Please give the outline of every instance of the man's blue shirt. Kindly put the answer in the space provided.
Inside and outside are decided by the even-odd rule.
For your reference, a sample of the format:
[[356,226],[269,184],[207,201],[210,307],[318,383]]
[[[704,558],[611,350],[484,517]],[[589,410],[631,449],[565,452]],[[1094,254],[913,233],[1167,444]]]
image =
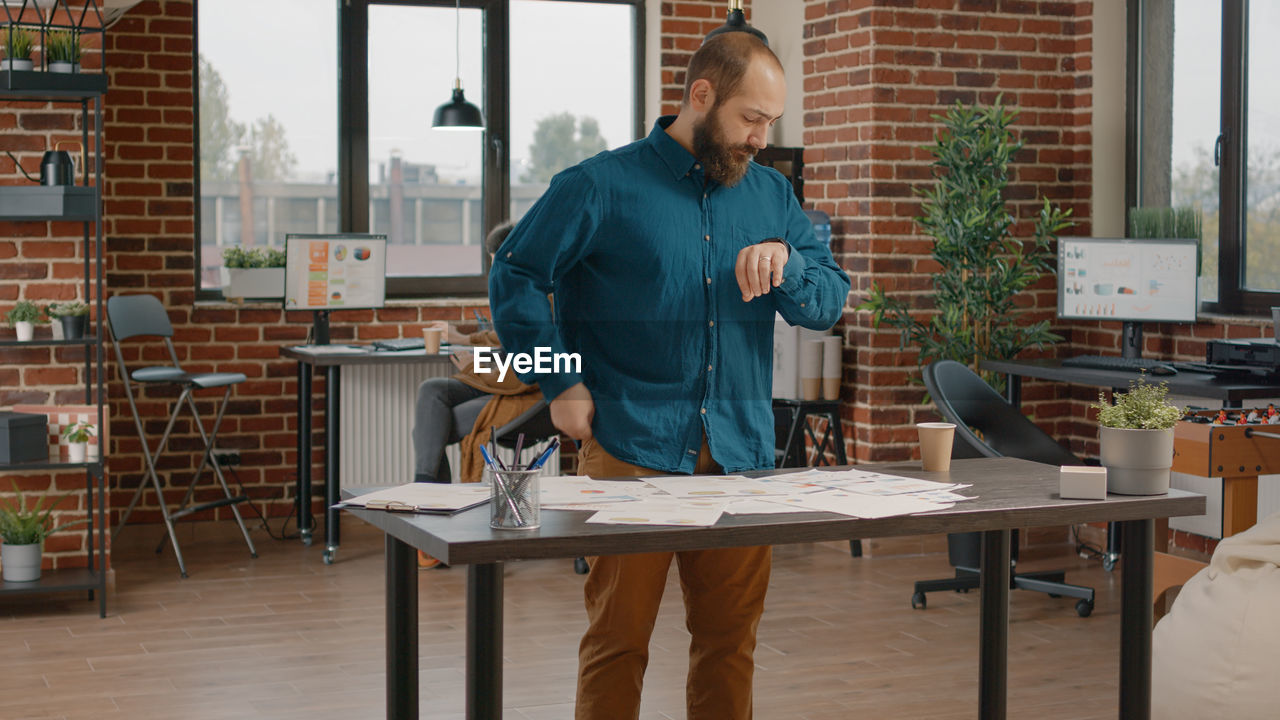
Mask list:
[[[591,391],[596,409],[592,429],[599,444],[619,460],[667,472],[692,473],[704,433],[714,459],[728,472],[774,467],[774,434],[771,408],[773,324],[776,310],[790,323],[825,331],[840,318],[850,280],[816,238],[787,181],[779,172],[752,163],[744,178],[732,188],[705,180],[700,163],[664,130],[675,117],[663,117],[647,138],[596,156],[558,174],[499,249],[489,277],[493,321],[505,351],[533,354],[538,346],[581,355],[581,373],[521,374],[522,381],[538,383],[549,400],[580,381]],[[734,274],[740,249],[772,238],[782,239],[791,250],[781,286],[745,303]],[[554,294],[554,319],[545,297]]]

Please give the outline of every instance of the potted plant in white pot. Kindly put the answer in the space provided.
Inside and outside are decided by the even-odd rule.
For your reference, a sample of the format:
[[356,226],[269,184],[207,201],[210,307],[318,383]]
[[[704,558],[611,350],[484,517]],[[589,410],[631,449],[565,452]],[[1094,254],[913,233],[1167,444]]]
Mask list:
[[1112,493],[1132,495],[1151,495],[1168,493],[1173,454],[1174,427],[1187,410],[1167,402],[1168,386],[1164,383],[1154,385],[1147,383],[1143,375],[1131,382],[1128,392],[1114,393],[1113,403],[1107,402],[1104,394],[1099,393],[1099,402],[1090,406],[1099,410],[1101,464],[1107,468],[1107,490]]
[[23,342],[32,340],[34,333],[34,325],[38,323],[43,324],[48,321],[43,318],[41,310],[34,302],[24,300],[18,302],[6,315],[6,320],[14,327],[18,341]]
[[22,26],[10,25],[4,34],[6,39],[4,60],[0,65],[0,69],[8,71],[29,71],[33,69],[33,62],[31,58],[31,53],[34,46],[34,39],[32,33]]
[[72,73],[79,72],[82,51],[78,34],[71,30],[53,30],[47,33],[45,43],[45,57],[48,64],[48,71],[57,73]]
[[255,248],[227,247],[223,253],[224,264],[223,273],[223,295],[227,298],[283,298],[285,255],[283,251],[272,248]]
[[77,301],[71,301],[60,303],[54,303],[46,306],[44,313],[51,319],[58,319],[62,332],[63,339],[72,340],[80,339],[84,337],[88,319],[89,308],[87,304]]
[[11,504],[0,506],[0,576],[6,582],[30,582],[40,579],[43,543],[46,537],[57,531],[87,522],[83,519],[57,526],[52,526],[51,516],[54,509],[67,494],[59,496],[45,509],[44,504],[47,498],[42,496],[31,509],[27,509],[22,494],[15,481],[13,485],[16,497]]
[[87,445],[89,440],[95,433],[96,429],[93,424],[84,421],[71,424],[62,431],[62,435],[68,442],[69,463],[81,463],[86,461],[87,455]]

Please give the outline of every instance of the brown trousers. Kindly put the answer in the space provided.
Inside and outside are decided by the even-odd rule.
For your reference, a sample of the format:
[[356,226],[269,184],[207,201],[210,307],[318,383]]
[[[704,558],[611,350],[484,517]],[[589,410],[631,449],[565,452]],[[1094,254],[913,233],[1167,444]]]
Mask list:
[[[753,654],[770,573],[771,550],[770,546],[695,551],[646,553],[587,558],[591,569],[585,584],[585,604],[590,625],[580,644],[575,720],[634,720],[639,714],[643,676],[648,660],[648,647],[672,558],[676,558],[686,611],[686,626],[692,636],[686,690],[687,720],[750,720],[752,713]],[[582,444],[579,456],[579,474],[600,478],[664,474],[615,459],[592,439]],[[716,473],[721,471],[712,459],[704,438],[695,473]]]

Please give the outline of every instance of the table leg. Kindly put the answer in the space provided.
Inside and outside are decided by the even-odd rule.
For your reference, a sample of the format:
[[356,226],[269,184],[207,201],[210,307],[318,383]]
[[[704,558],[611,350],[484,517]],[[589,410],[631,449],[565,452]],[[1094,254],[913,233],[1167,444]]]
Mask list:
[[311,483],[312,417],[312,367],[307,363],[299,362],[297,380],[298,384],[297,395],[298,404],[297,449],[297,525],[302,542],[306,545],[311,545],[312,530],[310,513],[311,497]]
[[386,714],[387,720],[402,720],[419,717],[418,691],[418,591],[415,548],[388,534],[385,539],[386,569]]
[[340,421],[340,366],[333,365],[326,368],[325,464],[325,541],[326,545],[323,557],[325,564],[332,563],[340,542],[340,511],[334,508],[339,501],[340,447],[339,429]]
[[502,563],[468,565],[467,595],[466,720],[501,720],[502,714],[503,571]]
[[1122,606],[1120,648],[1120,671],[1119,684],[1120,702],[1119,717],[1123,720],[1146,720],[1150,718],[1152,653],[1151,640],[1153,621],[1153,578],[1152,563],[1154,539],[1154,521],[1150,519],[1121,522],[1122,550],[1121,557],[1122,579]]
[[1006,716],[1007,692],[1007,654],[1011,532],[1007,530],[983,531],[980,576],[980,624],[979,717],[985,720],[1003,720]]

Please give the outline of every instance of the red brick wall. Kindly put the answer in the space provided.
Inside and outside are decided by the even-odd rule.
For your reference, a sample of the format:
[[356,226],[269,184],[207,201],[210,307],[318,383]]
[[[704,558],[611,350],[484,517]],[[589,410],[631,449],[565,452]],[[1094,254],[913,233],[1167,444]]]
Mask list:
[[[1090,213],[1091,2],[1004,2],[968,0],[865,1],[825,2],[805,2],[804,84],[806,193],[810,205],[833,216],[834,248],[853,280],[852,305],[862,300],[872,283],[878,283],[925,313],[931,305],[931,241],[913,221],[922,211],[913,190],[931,179],[930,155],[920,147],[931,141],[938,125],[932,117],[957,101],[991,103],[1002,93],[1005,105],[1021,112],[1014,128],[1026,145],[1017,157],[1008,196],[1018,222],[1017,233],[1026,236],[1042,196],[1073,210],[1078,233],[1088,233]],[[923,399],[913,350],[900,351],[898,333],[872,330],[869,314],[849,311],[841,328],[851,349],[844,393],[850,456],[862,461],[902,460],[915,453],[914,423],[933,414]],[[1051,278],[1033,290],[1034,319],[1053,318],[1054,294]],[[1028,399],[1036,403],[1036,389],[1028,388]]]
[[[707,33],[725,23],[727,3],[722,0],[677,0],[661,2],[660,46],[661,50],[661,115],[678,114],[683,92],[685,77],[685,68]],[[743,3],[746,20],[751,21],[750,0]]]

